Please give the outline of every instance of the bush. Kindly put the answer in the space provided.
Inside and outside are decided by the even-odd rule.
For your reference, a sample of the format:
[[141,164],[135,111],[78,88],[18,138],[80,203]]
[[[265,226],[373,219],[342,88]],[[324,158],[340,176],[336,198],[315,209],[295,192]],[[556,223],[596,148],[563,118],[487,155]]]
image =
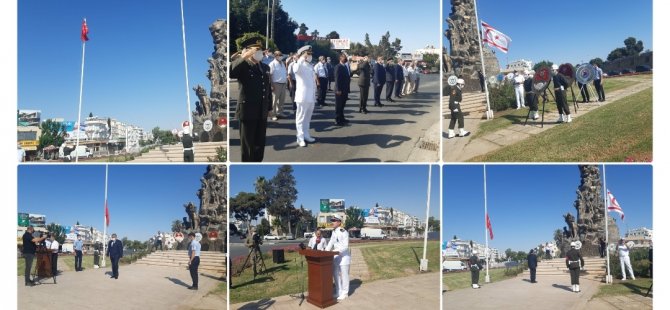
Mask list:
[[505,83],[497,86],[491,87],[489,88],[490,100],[491,108],[496,112],[505,110],[516,106],[516,99],[513,85]]
[[[636,277],[649,277],[649,267],[650,263],[648,259],[648,249],[632,249],[630,252],[630,259],[632,268],[634,273]],[[611,273],[614,278],[622,278],[620,262],[618,256],[613,253],[610,253],[610,263]]]
[[225,148],[223,147],[217,147],[216,150],[217,156],[214,158],[209,157],[208,160],[211,162],[226,162],[227,160],[227,152]]
[[512,277],[517,275],[523,272],[524,268],[523,269],[523,265],[519,265],[521,266],[506,268],[504,273],[506,277],[507,276]]

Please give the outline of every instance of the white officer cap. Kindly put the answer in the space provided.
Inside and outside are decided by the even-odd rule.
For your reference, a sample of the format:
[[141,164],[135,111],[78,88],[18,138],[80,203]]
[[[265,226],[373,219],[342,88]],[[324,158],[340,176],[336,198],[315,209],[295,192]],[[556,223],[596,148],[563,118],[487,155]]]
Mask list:
[[466,82],[462,79],[457,79],[457,84],[461,84],[464,85],[465,83]]
[[340,221],[340,222],[342,221],[342,217],[339,215],[332,215],[331,220],[330,218],[331,223],[333,221]]
[[559,66],[555,64],[552,65],[552,70],[558,70]]
[[575,246],[576,248],[576,241],[575,243],[574,241],[570,243],[570,246],[574,248]]
[[473,250],[472,253],[472,254],[476,254],[474,255],[478,254],[478,251],[477,250]]
[[312,53],[312,49],[311,45],[306,45],[302,47],[297,51],[298,56],[299,55],[302,55],[304,53],[310,54]]

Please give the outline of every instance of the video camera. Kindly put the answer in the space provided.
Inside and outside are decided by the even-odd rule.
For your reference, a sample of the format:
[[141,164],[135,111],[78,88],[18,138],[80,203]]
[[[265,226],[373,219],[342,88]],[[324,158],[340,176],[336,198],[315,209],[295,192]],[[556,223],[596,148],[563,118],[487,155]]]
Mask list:
[[246,242],[246,246],[250,248],[253,248],[259,246],[263,244],[263,241],[261,237],[258,233],[254,232],[253,232],[251,237],[250,238],[248,237]]

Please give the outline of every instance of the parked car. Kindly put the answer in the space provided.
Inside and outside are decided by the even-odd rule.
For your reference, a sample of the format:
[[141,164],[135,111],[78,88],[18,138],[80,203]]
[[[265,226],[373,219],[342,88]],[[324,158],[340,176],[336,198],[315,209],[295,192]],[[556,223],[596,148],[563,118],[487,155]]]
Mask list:
[[641,66],[637,66],[635,69],[636,72],[648,72],[652,71],[651,67],[647,65],[639,65]]
[[294,235],[286,235],[285,238],[287,240],[295,240],[295,239]]
[[621,72],[617,71],[616,71],[612,70],[614,71],[610,71],[606,74],[608,74],[608,76],[616,76],[621,74]]
[[313,236],[314,232],[305,232],[304,234],[304,238],[307,239],[311,238]]
[[460,271],[468,269],[462,261],[456,261],[444,260],[442,264],[442,270],[445,271]]
[[630,69],[625,69],[621,71],[621,74],[627,74],[634,73],[636,72]]
[[280,237],[276,235],[270,234],[264,236],[264,240],[280,240]]

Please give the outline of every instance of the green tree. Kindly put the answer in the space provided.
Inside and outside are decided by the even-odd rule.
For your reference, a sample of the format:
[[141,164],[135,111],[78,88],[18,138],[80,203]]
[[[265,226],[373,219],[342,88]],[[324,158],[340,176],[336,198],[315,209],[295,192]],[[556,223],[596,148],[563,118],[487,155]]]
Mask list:
[[309,28],[303,23],[301,23],[298,29],[299,29],[299,33],[297,34],[302,35],[307,35],[307,31]]
[[551,68],[551,67],[553,64],[553,62],[547,60],[543,60],[537,63],[533,66],[533,70],[536,71],[540,69],[542,67],[546,67],[544,66]]
[[316,28],[314,31],[312,31],[310,35],[314,38],[317,38],[319,36],[319,32]]
[[279,167],[276,175],[270,180],[272,189],[270,203],[267,207],[268,212],[272,215],[280,218],[282,217],[287,220],[288,232],[291,235],[291,226],[289,222],[289,218],[294,207],[294,203],[297,199],[298,192],[296,188],[296,181],[293,172],[292,166],[288,165],[284,165]]
[[173,232],[178,232],[182,230],[182,221],[177,219],[172,221],[171,230]]
[[391,44],[393,48],[394,54],[396,54],[401,50],[402,50],[401,40],[399,38],[395,38],[394,42]]
[[58,240],[59,244],[63,244],[65,240],[65,228],[60,225],[52,222],[46,226],[46,228],[49,234],[54,235],[57,242]]
[[510,248],[506,249],[505,252],[506,258],[511,259],[513,259],[516,253]]
[[233,197],[230,201],[231,211],[233,214],[235,219],[244,222],[249,227],[251,222],[259,217],[265,215],[263,210],[265,206],[256,193],[239,192],[237,196]]
[[372,42],[371,44],[370,38],[368,33],[365,34],[364,44],[370,51],[373,47]]
[[340,35],[336,31],[332,31],[326,35],[326,39],[340,39]]
[[364,223],[364,219],[362,215],[362,210],[356,207],[350,207],[345,210],[346,218],[344,225],[345,229],[349,229],[353,227],[360,228],[362,228]]
[[279,217],[275,217],[272,221],[271,225],[274,230],[276,230],[276,231],[278,235],[281,234],[282,223]]
[[384,59],[390,58],[395,56],[394,50],[390,42],[390,34],[388,30],[381,38],[378,45],[377,50],[377,55],[380,56],[384,57]]
[[39,138],[39,145],[38,147],[40,150],[45,147],[50,145],[59,146],[65,141],[66,130],[64,124],[60,122],[55,122],[49,119],[40,124],[41,134]]
[[621,47],[615,49],[608,54],[607,60],[609,61],[613,61],[618,59],[623,58],[627,56],[627,51],[625,48]]
[[602,67],[604,63],[604,62],[601,58],[597,57],[597,58],[592,59],[588,62],[593,65],[594,64],[598,64],[596,65],[599,65],[597,66],[602,68]]
[[613,61],[622,58],[630,56],[636,56],[640,54],[644,49],[643,42],[633,37],[629,37],[624,40],[624,47],[618,47],[611,51],[607,58],[608,61]]
[[266,218],[262,218],[260,224],[256,226],[256,230],[259,235],[262,236],[269,234],[271,231],[271,227],[269,222]]
[[429,231],[440,231],[440,221],[434,217],[432,216],[430,216],[428,222]]
[[[242,1],[230,1],[229,26],[230,30],[229,37],[235,40],[247,33],[254,32],[266,34],[267,24],[267,13],[268,9],[266,0],[246,0]],[[274,21],[273,37],[277,45],[277,49],[287,53],[296,49],[296,39],[294,33],[298,26],[296,22],[291,19],[286,11],[284,11],[280,0],[276,0],[272,17]],[[230,45],[231,53],[237,52],[237,45]]]
[[430,70],[435,70],[438,68],[439,64],[439,55],[435,54],[424,54],[423,59],[423,60],[426,64],[426,67]]

